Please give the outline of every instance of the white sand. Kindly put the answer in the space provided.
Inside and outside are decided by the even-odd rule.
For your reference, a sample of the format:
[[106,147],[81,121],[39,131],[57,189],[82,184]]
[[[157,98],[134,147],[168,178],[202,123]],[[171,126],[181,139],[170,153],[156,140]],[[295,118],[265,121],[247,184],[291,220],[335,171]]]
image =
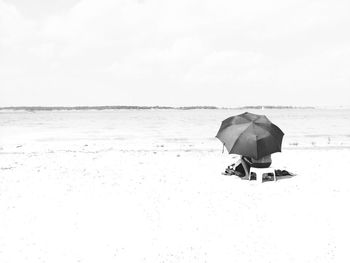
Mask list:
[[[306,117],[314,122],[310,126],[301,111],[272,111],[270,115],[281,123],[286,134],[283,153],[273,154],[273,166],[278,169],[285,169],[298,175],[296,177],[261,184],[221,174],[232,161],[232,156],[221,154],[221,143],[212,138],[219,127],[218,120],[232,112],[218,111],[150,112],[118,111],[110,113],[30,113],[1,115],[0,146],[0,263],[46,262],[50,263],[91,262],[201,262],[350,262],[349,250],[350,218],[348,211],[350,196],[350,174],[345,169],[350,158],[347,115],[331,114],[339,118],[333,124],[329,143],[326,126],[327,115],[322,112],[314,119],[314,110]],[[293,116],[293,122],[287,122],[285,116]],[[301,137],[298,130],[308,131]],[[305,126],[297,128],[294,123]],[[288,144],[295,141],[299,144]]]
[[350,258],[348,251],[349,224],[348,203],[350,199],[350,173],[342,170],[341,164],[350,160],[350,149],[317,150],[288,150],[274,156],[274,166],[297,173],[293,178],[259,184],[253,181],[244,181],[236,177],[224,176],[220,174],[232,159],[228,155],[215,152],[193,152],[167,151],[166,146],[158,151],[121,151],[111,148],[90,149],[82,144],[81,149],[54,151],[44,151],[33,153],[8,146],[1,155],[0,200],[0,262],[227,262],[348,262]]

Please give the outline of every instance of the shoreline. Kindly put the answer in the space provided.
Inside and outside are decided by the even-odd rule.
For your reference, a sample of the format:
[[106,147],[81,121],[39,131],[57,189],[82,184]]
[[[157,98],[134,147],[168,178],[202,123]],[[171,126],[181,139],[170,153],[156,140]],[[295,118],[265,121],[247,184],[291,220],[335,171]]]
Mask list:
[[[222,150],[214,149],[161,149],[125,149],[109,148],[111,149],[89,150],[68,150],[62,149],[42,151],[4,151],[4,149],[0,149],[0,155],[19,154],[42,154],[67,153],[79,153],[94,154],[106,152],[134,153],[178,153],[222,153]],[[350,146],[318,146],[316,147],[305,147],[291,148],[285,147],[284,150],[285,151],[274,153],[275,154],[283,155],[286,152],[293,151],[291,152],[298,151],[303,151],[307,150],[316,151],[331,151],[346,150],[350,150]],[[240,156],[237,154],[227,154],[226,152],[222,154],[229,157],[233,156]]]

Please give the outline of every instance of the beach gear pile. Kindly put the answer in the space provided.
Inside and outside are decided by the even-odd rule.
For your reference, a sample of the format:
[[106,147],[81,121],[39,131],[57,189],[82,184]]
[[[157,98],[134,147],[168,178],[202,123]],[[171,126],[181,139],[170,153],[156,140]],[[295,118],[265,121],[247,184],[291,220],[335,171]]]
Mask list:
[[[223,173],[223,175],[231,176],[234,175],[240,177],[244,177],[244,170],[241,169],[244,169],[239,167],[242,165],[238,165],[236,168],[234,164],[232,164],[227,167]],[[290,171],[277,169],[275,171],[276,177],[292,176],[296,175],[295,174],[288,172]],[[273,176],[269,175],[265,178],[267,178],[267,180],[273,180]]]

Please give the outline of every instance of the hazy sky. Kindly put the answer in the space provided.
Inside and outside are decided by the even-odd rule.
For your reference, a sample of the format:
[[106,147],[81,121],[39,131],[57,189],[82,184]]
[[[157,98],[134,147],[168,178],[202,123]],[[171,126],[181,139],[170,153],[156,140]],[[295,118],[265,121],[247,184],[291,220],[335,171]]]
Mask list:
[[298,0],[287,1],[279,0],[171,0],[0,0],[0,106],[39,105],[205,105],[228,106],[255,105],[299,105],[328,106],[350,105],[350,0],[322,0],[318,1]]

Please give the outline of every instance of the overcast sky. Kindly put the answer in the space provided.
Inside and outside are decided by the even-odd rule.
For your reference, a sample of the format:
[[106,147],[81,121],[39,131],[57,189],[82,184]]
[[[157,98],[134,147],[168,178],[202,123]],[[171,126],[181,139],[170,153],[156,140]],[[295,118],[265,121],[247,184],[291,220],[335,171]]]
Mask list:
[[300,0],[287,1],[279,0],[157,0],[0,0],[0,106],[41,105],[168,105],[172,106],[189,105],[239,106],[244,105],[350,106],[350,0],[322,0],[318,1]]

